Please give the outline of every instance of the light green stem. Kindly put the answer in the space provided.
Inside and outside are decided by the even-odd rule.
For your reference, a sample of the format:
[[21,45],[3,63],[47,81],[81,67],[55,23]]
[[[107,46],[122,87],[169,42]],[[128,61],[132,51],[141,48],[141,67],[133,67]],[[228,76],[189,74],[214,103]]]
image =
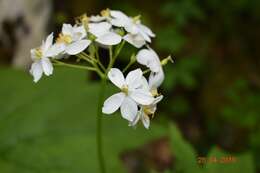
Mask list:
[[96,128],[97,130],[96,134],[97,146],[97,151],[99,164],[100,170],[101,173],[106,173],[105,163],[104,161],[103,148],[103,144],[102,127],[102,106],[104,98],[104,96],[106,85],[106,78],[102,78],[99,94],[97,110]]
[[74,68],[88,70],[92,71],[96,71],[97,70],[93,67],[84,66],[72,64],[65,63],[57,60],[51,60],[55,63],[53,63],[54,65],[63,66]]

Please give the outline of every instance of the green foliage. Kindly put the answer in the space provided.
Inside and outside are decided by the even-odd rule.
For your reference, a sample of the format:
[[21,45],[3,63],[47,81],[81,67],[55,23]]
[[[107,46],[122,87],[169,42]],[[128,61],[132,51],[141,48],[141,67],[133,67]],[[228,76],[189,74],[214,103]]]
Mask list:
[[165,78],[165,82],[163,83],[163,87],[168,90],[170,90],[176,86],[181,86],[188,89],[194,89],[198,84],[198,79],[197,81],[196,76],[200,71],[201,70],[200,68],[202,65],[202,61],[200,58],[194,57],[190,57],[192,58],[184,58],[176,60],[176,63],[173,65],[166,66],[165,71],[166,75],[167,74]]
[[227,91],[227,96],[229,100],[230,103],[225,105],[225,106],[222,111],[222,115],[227,121],[238,124],[242,127],[245,127],[250,129],[254,129],[260,122],[260,116],[259,118],[260,109],[259,105],[260,101],[260,93],[258,92],[252,91],[249,86],[247,81],[245,80],[240,79],[235,82]]
[[[86,77],[84,71],[66,70],[57,68],[53,76],[41,80],[38,84],[33,84],[31,76],[24,72],[5,69],[0,70],[1,81],[0,92],[1,99],[0,105],[0,172],[9,173],[45,173],[98,172],[96,152],[95,126],[98,83],[85,81]],[[151,130],[145,130],[142,126],[134,130],[126,125],[129,124],[118,115],[103,116],[104,126],[104,147],[108,172],[124,172],[119,159],[119,154],[125,150],[137,147],[156,137],[163,135],[165,131],[162,127],[158,126],[153,123]],[[108,89],[106,96],[111,95],[111,89]]]
[[176,171],[179,172],[183,172],[188,173],[192,172],[196,173],[200,171],[200,169],[197,163],[196,155],[195,151],[191,145],[184,140],[180,132],[176,126],[175,125],[171,125],[170,128],[170,134],[171,148],[176,159]]
[[234,157],[235,158],[234,162],[229,162],[231,163],[226,162],[220,163],[210,163],[205,165],[205,172],[208,173],[220,173],[218,172],[225,173],[246,173],[255,173],[255,169],[254,167],[252,155],[249,153],[247,153],[241,154],[237,156],[233,156],[233,154],[231,154],[224,152],[217,148],[213,148],[210,152],[208,158],[217,158],[218,160],[221,159],[225,158],[228,156]]
[[191,19],[199,19],[199,20],[204,18],[204,15],[199,6],[196,0],[178,0],[174,1],[170,1],[164,4],[161,9],[161,13],[164,17],[168,18],[172,18],[177,26],[182,26],[186,24]]
[[[192,146],[185,140],[183,138],[176,125],[172,124],[170,126],[170,135],[171,147],[176,160],[176,165],[175,169],[176,172],[187,173],[193,172],[194,173],[220,173],[218,172],[225,173],[245,173],[243,172],[251,173],[255,173],[254,161],[251,153],[245,153],[237,155],[227,153],[215,147],[209,152],[208,156],[204,157],[207,161],[205,162],[203,167],[199,166],[196,153]],[[225,162],[224,159],[228,157],[231,156],[235,158],[235,160],[230,162]],[[217,162],[211,162],[213,158]]]

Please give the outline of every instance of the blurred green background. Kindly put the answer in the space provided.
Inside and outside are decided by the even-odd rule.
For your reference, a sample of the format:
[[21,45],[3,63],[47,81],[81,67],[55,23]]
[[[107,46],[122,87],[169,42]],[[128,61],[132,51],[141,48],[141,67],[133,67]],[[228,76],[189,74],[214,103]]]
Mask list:
[[[98,84],[96,76],[82,71],[60,68],[56,68],[53,75],[34,84],[28,72],[30,61],[29,49],[38,46],[42,39],[49,33],[53,31],[58,32],[64,22],[73,22],[75,17],[84,13],[90,14],[98,14],[100,10],[107,8],[121,10],[130,16],[142,15],[142,21],[156,33],[152,46],[163,59],[171,53],[175,63],[165,66],[166,78],[160,92],[166,97],[159,105],[158,112],[152,121],[151,130],[145,130],[140,123],[136,130],[128,127],[126,122],[118,114],[102,118],[104,122],[104,142],[105,158],[108,172],[151,173],[215,173],[219,172],[236,173],[260,173],[260,61],[258,49],[260,38],[260,0],[209,0],[205,1],[193,0],[162,0],[158,1],[142,0],[57,0],[53,1],[41,0],[1,0],[0,5],[0,20],[1,24],[0,35],[0,173],[69,173],[98,172],[97,158],[96,153],[95,125]],[[120,57],[119,67],[123,67],[128,61],[128,56],[135,50],[125,47]],[[221,159],[229,156],[236,158],[234,162],[215,163],[214,158]],[[113,93],[113,87],[108,87],[106,97]],[[200,158],[207,158],[207,164],[199,164]]]

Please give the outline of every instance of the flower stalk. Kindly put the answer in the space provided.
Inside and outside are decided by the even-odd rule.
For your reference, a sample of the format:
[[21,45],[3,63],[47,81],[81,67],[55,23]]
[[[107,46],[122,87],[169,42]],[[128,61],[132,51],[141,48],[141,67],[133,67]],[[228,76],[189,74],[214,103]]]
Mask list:
[[103,145],[103,140],[102,129],[103,131],[102,124],[102,111],[101,111],[104,98],[105,91],[106,85],[106,78],[102,78],[99,92],[98,101],[97,111],[96,124],[96,128],[97,130],[96,135],[97,149],[98,159],[100,170],[101,173],[106,173],[105,162],[104,162]]

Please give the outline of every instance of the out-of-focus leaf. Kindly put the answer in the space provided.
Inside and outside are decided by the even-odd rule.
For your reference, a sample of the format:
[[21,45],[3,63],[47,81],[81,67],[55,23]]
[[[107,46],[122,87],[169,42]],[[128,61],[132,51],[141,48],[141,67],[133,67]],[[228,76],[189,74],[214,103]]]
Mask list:
[[181,172],[190,173],[190,172],[197,173],[201,173],[202,170],[200,168],[197,163],[197,158],[195,150],[192,147],[189,143],[184,140],[180,132],[176,126],[177,125],[171,124],[170,127],[170,138],[172,151],[176,159],[176,170],[177,172]]
[[160,29],[157,35],[157,39],[156,43],[158,48],[161,50],[169,52],[173,52],[176,53],[181,51],[186,42],[186,37],[174,27],[173,26],[170,26]]
[[[68,173],[75,172],[79,173],[88,172],[98,172],[98,168],[96,152],[96,140],[95,136],[96,132],[95,126],[97,99],[99,84],[94,82],[85,82],[86,75],[83,71],[69,70],[59,69],[55,69],[55,74],[34,84],[30,75],[24,72],[5,69],[0,70],[1,81],[0,90],[0,172],[7,173]],[[137,147],[154,138],[165,134],[165,130],[161,127],[153,123],[151,130],[146,130],[142,127],[135,129],[128,127],[128,123],[118,114],[107,116],[103,115],[104,129],[104,149],[108,172],[124,172],[118,155],[124,150]],[[111,88],[107,89],[106,97],[111,94]]]

